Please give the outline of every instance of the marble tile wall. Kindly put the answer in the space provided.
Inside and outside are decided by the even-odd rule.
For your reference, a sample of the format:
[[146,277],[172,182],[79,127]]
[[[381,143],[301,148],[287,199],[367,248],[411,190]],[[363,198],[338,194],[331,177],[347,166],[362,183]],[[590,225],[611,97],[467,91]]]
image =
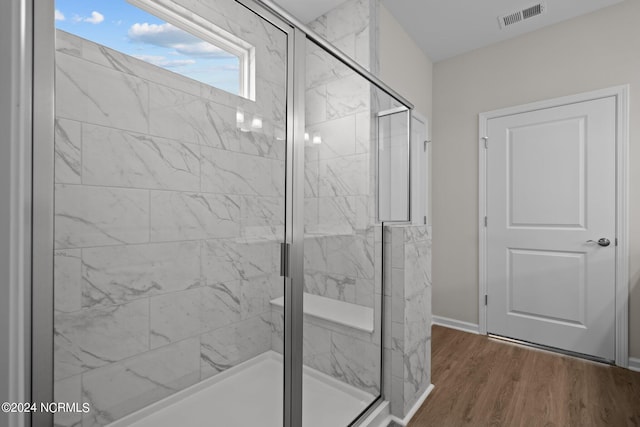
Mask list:
[[385,286],[385,375],[386,393],[391,406],[391,413],[402,420],[430,385],[431,376],[431,238],[427,226],[387,226],[384,231],[385,235],[385,257],[384,262]]
[[[101,426],[272,348],[270,299],[281,296],[283,283],[279,275],[279,242],[283,240],[285,175],[286,37],[232,0],[184,1],[185,7],[256,46],[256,101],[252,101],[213,88],[62,31],[57,31],[55,151],[55,347],[54,351],[55,395],[56,400],[89,402],[93,410],[85,416],[57,414],[56,426]],[[262,129],[247,127],[253,116],[262,118]],[[245,116],[245,124],[237,120],[239,110]]]

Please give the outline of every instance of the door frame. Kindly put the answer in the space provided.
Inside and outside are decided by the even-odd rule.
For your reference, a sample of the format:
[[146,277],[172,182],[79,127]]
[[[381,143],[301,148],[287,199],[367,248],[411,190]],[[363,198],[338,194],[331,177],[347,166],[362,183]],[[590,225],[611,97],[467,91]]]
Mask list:
[[478,219],[479,241],[479,292],[478,296],[479,318],[479,334],[487,335],[487,307],[484,300],[488,292],[487,279],[487,229],[485,223],[487,212],[487,144],[491,144],[487,137],[488,121],[495,118],[610,97],[616,97],[616,236],[617,241],[615,275],[615,365],[628,368],[628,341],[629,259],[629,251],[628,232],[629,228],[628,207],[629,170],[628,163],[629,139],[629,85],[622,85],[603,89],[480,113],[479,118],[478,148],[479,160],[479,209]]

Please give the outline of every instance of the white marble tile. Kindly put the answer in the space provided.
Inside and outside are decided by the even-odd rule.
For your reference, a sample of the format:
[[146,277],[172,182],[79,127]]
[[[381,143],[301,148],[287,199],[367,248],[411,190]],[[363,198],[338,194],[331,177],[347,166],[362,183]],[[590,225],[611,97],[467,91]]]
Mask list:
[[271,312],[269,326],[270,326],[271,340],[271,350],[275,351],[281,354],[283,353],[284,321],[284,315],[282,310],[272,309]]
[[281,197],[240,196],[240,216],[241,236],[249,238],[255,238],[267,240],[284,240],[285,199]]
[[[76,404],[82,409],[81,375],[78,375],[54,382],[54,389],[53,402],[62,402],[72,404]],[[82,413],[74,412],[61,412],[54,413],[54,427],[77,427],[81,426],[82,418]]]
[[200,271],[200,244],[196,242],[168,243],[118,246],[84,249],[82,261],[82,283],[83,306],[109,305],[149,296],[176,292],[199,286],[201,282]]
[[[361,235],[352,235],[350,236],[334,236],[327,239],[327,271],[354,277],[360,277],[370,279],[374,279],[373,252],[373,242],[369,242],[367,238]],[[367,247],[371,244],[371,248]]]
[[202,147],[202,191],[213,193],[270,196],[276,196],[283,194],[285,182],[285,171],[284,167],[273,177],[274,165],[282,163],[278,161],[256,156],[234,153],[223,150]]
[[339,6],[333,9],[326,14],[326,29],[326,38],[330,41],[335,41],[349,34],[358,34],[367,29],[369,21],[369,0],[351,0],[343,3]]
[[346,78],[354,73],[350,68],[340,62],[320,47],[310,40],[307,44],[306,65],[306,87],[307,89],[333,82]]
[[84,401],[91,405],[92,411],[84,417],[83,426],[102,426],[196,383],[199,379],[199,352],[200,342],[198,338],[192,338],[167,346],[155,350],[93,371],[83,375],[82,384]]
[[323,197],[318,199],[319,215],[319,223],[322,230],[330,230],[334,233],[338,234],[347,235],[353,234],[356,228],[357,206],[357,198],[350,196],[346,197],[342,196],[335,196],[333,197]]
[[149,197],[147,191],[134,189],[122,189],[56,184],[55,189],[55,248],[68,248],[146,242],[149,237]]
[[326,121],[326,106],[327,102],[326,97],[326,85],[319,85],[306,90],[305,103],[305,123],[307,126]]
[[240,231],[239,220],[239,201],[237,197],[224,195],[160,191],[152,191],[150,198],[150,241],[168,241],[239,236]]
[[147,83],[140,78],[85,62],[82,66],[88,74],[87,94],[88,98],[85,105],[87,109],[87,122],[144,133],[148,131],[149,95],[149,89]]
[[110,128],[83,124],[82,176],[84,184],[95,185],[139,188],[200,191],[200,155],[199,146]]
[[380,348],[374,344],[361,341],[349,336],[333,332],[331,336],[331,375],[340,380],[375,395],[379,393],[380,389]]
[[331,364],[331,331],[321,327],[305,322],[303,330],[303,364],[324,373],[331,375],[332,371]]
[[325,242],[326,239],[320,236],[306,236],[304,239],[304,271],[309,271],[326,272],[327,268],[328,254]]
[[236,109],[208,101],[200,97],[159,85],[152,85],[150,89],[149,108],[149,131],[151,135],[232,150],[238,150],[238,131],[236,125]]
[[243,280],[240,284],[240,304],[241,318],[244,320],[265,313],[269,313],[271,308],[270,301],[273,299],[283,295],[284,287],[284,279],[278,275],[274,275],[253,278],[248,280]]
[[404,354],[404,401],[404,410],[407,411],[412,407],[420,396],[420,392],[424,392],[429,385],[430,381],[430,375],[427,371],[429,367],[427,361],[428,356],[427,351],[426,340],[422,340],[419,345]]
[[82,294],[81,285],[82,281],[81,276],[81,249],[69,249],[67,250],[56,250],[54,253],[54,295],[55,299],[54,306],[55,311],[64,312],[73,312],[82,309],[81,298]]
[[357,113],[355,118],[356,128],[356,146],[355,153],[369,153],[374,159],[373,153],[377,151],[376,137],[371,133],[375,131],[374,120],[371,111],[364,111],[366,112]]
[[61,379],[93,369],[130,357],[148,350],[149,346],[149,305],[147,300],[138,300],[126,304],[105,308],[83,310],[75,313],[56,313],[54,324],[54,371],[56,380]]
[[370,279],[361,278],[357,278],[355,284],[355,304],[362,305],[368,307],[374,307],[374,299],[376,295],[374,287],[374,281]]
[[203,277],[209,285],[243,279],[243,280],[272,274],[279,271],[279,258],[280,254],[279,243],[275,242],[243,242],[232,239],[220,239],[204,241],[203,250],[203,262],[202,269]]
[[355,116],[352,115],[309,126],[307,130],[310,136],[319,136],[322,142],[318,147],[318,151],[319,159],[329,159],[338,157],[342,157],[355,154],[356,147],[355,130]]
[[55,120],[55,149],[54,153],[55,183],[81,184],[81,166],[82,154],[81,147],[82,143],[81,126],[80,122],[63,119],[60,118]]
[[219,283],[206,286],[199,289],[199,306],[200,326],[202,331],[211,331],[238,322],[241,318],[241,308],[240,281],[234,281],[226,283]]
[[250,118],[254,125],[260,125],[267,129],[254,130],[249,127],[249,130],[239,132],[239,152],[265,158],[284,160],[286,156],[286,144],[284,131],[276,138],[274,125],[259,117]]
[[56,29],[55,36],[56,52],[67,54],[73,56],[82,56],[82,39],[76,36],[62,30]]
[[149,299],[150,309],[150,348],[155,348],[196,335],[202,331],[200,319],[200,302],[201,292],[199,288],[189,290],[156,296]]
[[351,303],[355,303],[355,286],[356,278],[335,274],[328,274],[327,272],[309,271],[305,271],[305,292],[316,295],[318,295],[333,299]]
[[331,82],[327,83],[327,119],[335,119],[344,117],[358,113],[367,112],[370,108],[371,84],[362,77],[358,75],[353,75]]
[[257,316],[216,330],[201,336],[201,377],[206,378],[212,376],[264,352],[271,348],[271,337],[270,316],[266,313],[265,316]]
[[319,161],[319,191],[320,197],[346,196],[357,195],[366,195],[372,193],[369,187],[369,156],[366,154],[359,154],[351,156],[347,156]]

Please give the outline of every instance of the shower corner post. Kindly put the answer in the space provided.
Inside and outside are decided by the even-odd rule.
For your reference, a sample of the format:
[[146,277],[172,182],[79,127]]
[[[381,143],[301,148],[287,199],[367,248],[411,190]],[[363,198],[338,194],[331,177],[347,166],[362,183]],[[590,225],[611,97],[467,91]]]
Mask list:
[[302,345],[303,333],[304,223],[304,181],[305,84],[306,35],[296,27],[289,37],[287,116],[288,141],[287,148],[287,194],[291,196],[287,201],[287,240],[292,245],[289,254],[289,276],[285,281],[284,352],[284,427],[297,427],[302,426],[303,349]]
[[[54,119],[55,109],[54,88],[55,50],[54,0],[23,0],[32,7],[33,59],[32,152],[32,189],[31,284],[31,355],[28,361],[31,367],[31,401],[36,404],[53,402],[53,314],[54,306],[53,273],[54,210],[53,189],[54,163]],[[31,427],[43,427],[53,425],[53,414],[39,411],[32,413]]]

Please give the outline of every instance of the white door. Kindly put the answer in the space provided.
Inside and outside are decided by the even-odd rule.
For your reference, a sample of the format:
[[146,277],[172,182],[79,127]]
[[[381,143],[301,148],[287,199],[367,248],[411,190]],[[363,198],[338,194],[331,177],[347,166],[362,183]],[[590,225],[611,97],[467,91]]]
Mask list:
[[616,131],[616,98],[609,97],[501,117],[488,120],[487,179],[487,332],[494,334],[592,356],[612,361],[615,357],[615,333]]

